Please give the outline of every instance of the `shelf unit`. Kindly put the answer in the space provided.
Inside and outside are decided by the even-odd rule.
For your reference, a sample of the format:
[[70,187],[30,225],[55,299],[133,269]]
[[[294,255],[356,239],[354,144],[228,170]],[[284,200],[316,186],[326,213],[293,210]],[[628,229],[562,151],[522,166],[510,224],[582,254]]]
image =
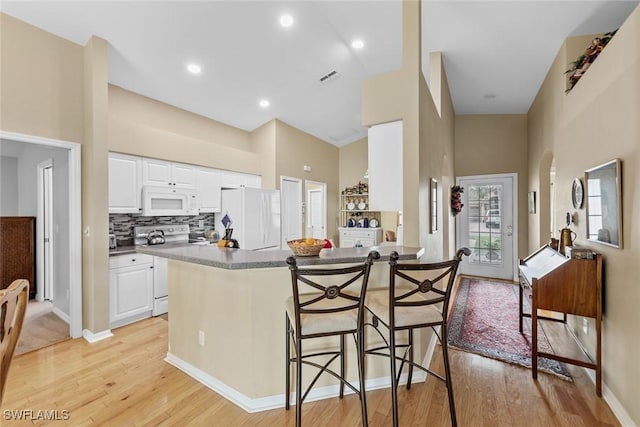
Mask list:
[[368,210],[369,202],[369,193],[347,194],[343,191],[340,197],[340,227],[349,227],[348,220],[353,218],[355,224],[354,227],[357,226],[358,222],[367,218],[369,222],[374,218],[378,223],[378,227],[380,227],[380,212]]

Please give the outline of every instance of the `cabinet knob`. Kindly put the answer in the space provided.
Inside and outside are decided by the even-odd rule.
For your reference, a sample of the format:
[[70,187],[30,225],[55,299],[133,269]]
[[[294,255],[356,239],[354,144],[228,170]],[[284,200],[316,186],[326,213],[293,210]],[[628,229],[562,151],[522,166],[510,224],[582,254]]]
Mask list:
[[134,258],[133,257],[131,261],[133,262],[136,262],[136,259]]

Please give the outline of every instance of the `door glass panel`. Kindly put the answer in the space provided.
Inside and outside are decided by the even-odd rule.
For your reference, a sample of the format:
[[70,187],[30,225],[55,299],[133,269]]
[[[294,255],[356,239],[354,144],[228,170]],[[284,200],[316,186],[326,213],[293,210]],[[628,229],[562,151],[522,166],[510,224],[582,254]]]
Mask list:
[[471,185],[468,189],[468,247],[473,251],[468,261],[473,264],[501,265],[503,261],[502,237],[502,204],[503,184],[491,184],[489,185]]

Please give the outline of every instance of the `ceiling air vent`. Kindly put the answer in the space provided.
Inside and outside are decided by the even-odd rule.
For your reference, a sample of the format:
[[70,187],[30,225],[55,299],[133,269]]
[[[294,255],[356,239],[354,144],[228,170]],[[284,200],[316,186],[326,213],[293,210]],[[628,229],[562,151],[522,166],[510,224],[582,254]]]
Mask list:
[[328,73],[324,75],[319,79],[320,83],[325,84],[326,84],[336,79],[340,76],[338,72],[335,70],[333,70]]

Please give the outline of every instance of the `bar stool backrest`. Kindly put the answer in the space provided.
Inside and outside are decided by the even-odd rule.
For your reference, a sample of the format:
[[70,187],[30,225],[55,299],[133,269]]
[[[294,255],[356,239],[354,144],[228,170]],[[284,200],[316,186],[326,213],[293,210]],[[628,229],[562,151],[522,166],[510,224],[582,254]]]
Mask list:
[[[286,261],[291,271],[293,296],[295,311],[295,329],[301,332],[301,315],[306,315],[335,313],[358,309],[358,325],[363,324],[364,308],[364,298],[367,289],[370,272],[374,259],[379,259],[380,255],[377,251],[370,251],[365,262],[357,265],[340,268],[299,268],[295,257],[291,256]],[[306,291],[313,292],[313,298],[303,298]],[[314,336],[321,336],[325,334],[314,334]]]
[[459,263],[464,255],[470,255],[471,251],[466,247],[458,250],[455,256],[452,260],[430,263],[398,263],[399,256],[397,252],[392,252],[390,256],[390,278],[389,295],[390,319],[391,325],[395,325],[394,318],[395,307],[413,307],[424,306],[442,303],[442,322],[446,324],[448,312],[449,302]]

